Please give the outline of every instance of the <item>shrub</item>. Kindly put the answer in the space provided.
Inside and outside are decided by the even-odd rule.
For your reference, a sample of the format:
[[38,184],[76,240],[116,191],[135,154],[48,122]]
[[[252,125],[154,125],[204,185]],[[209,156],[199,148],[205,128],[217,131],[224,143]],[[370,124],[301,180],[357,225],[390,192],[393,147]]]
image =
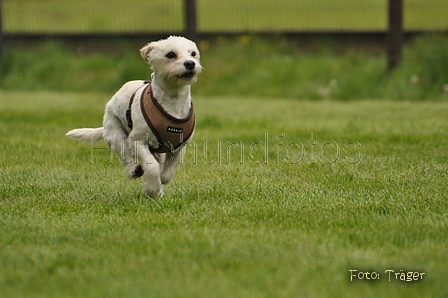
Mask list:
[[385,96],[400,99],[410,99],[417,100],[443,97],[448,100],[448,37],[441,35],[426,35],[415,39],[412,45],[406,48],[404,54],[404,58],[401,65],[393,75]]
[[[206,41],[199,44],[202,54],[202,63],[205,70],[194,89],[195,95],[212,96],[285,97],[290,98],[351,100],[369,98],[405,99],[409,100],[438,99],[448,99],[448,37],[439,35],[418,37],[410,46],[406,47],[402,63],[398,69],[392,73],[388,73],[385,58],[359,52],[337,53],[335,44],[319,42],[314,46],[317,50],[311,51],[295,41],[280,37],[268,38],[245,36],[229,39],[221,37],[212,42]],[[141,59],[138,50],[124,44],[115,54],[80,54],[56,43],[48,43],[33,49],[8,49],[4,58],[0,65],[0,89],[23,89],[34,90],[38,89],[115,92],[125,81],[137,79],[149,79],[150,69]]]

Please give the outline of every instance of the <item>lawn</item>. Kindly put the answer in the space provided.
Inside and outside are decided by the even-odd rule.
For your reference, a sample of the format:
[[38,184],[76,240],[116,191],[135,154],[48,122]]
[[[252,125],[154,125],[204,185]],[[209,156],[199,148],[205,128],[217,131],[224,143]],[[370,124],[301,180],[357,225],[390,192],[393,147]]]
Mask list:
[[[285,0],[281,1],[263,0],[231,0],[227,1],[197,1],[198,21],[198,30],[205,32],[224,32],[228,31],[245,32],[275,31],[354,30],[366,31],[385,30],[387,25],[387,1],[357,0],[331,0],[307,1]],[[56,0],[42,0],[38,1],[28,0],[3,0],[4,31],[10,33],[21,33],[25,32],[42,33],[51,32],[55,33],[66,32],[76,33],[97,31],[104,32],[181,32],[184,24],[183,17],[183,1],[154,0],[150,1],[136,0],[130,1],[110,0],[106,3],[100,1],[82,0],[63,2]],[[446,30],[448,26],[448,6],[445,0],[410,0],[405,2],[404,11],[404,25],[406,30]]]
[[[368,297],[444,297],[448,294],[447,279],[448,210],[447,195],[448,158],[448,137],[447,102],[391,102],[384,100],[365,100],[345,102],[327,100],[315,101],[275,98],[195,97],[195,106],[198,119],[195,137],[174,180],[165,190],[165,198],[148,199],[142,194],[141,181],[127,181],[118,160],[103,144],[89,145],[79,143],[63,136],[71,128],[101,126],[102,114],[108,93],[0,91],[0,297]],[[418,271],[418,280],[400,281],[401,273]]]

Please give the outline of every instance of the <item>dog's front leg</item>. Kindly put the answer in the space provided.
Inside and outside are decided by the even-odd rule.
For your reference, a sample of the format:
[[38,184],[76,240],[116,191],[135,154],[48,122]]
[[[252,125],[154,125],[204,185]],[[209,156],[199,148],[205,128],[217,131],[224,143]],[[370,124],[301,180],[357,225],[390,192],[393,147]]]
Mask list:
[[161,182],[160,169],[160,164],[151,153],[146,143],[144,142],[134,142],[134,151],[140,160],[141,165],[143,169],[143,187],[144,191],[147,195],[151,197],[155,197],[159,196],[163,194],[163,187]]
[[175,174],[176,170],[178,166],[181,162],[186,150],[185,146],[182,146],[180,149],[175,152],[167,153],[166,154],[165,158],[161,175],[161,180],[162,184],[167,184],[171,181]]

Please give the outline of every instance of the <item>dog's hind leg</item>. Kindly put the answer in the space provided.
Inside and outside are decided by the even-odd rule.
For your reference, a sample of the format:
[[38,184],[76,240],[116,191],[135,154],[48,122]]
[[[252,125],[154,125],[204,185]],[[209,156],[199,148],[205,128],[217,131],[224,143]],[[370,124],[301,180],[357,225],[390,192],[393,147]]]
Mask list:
[[111,113],[110,114],[106,108],[106,113],[103,121],[104,129],[103,137],[108,146],[117,154],[119,158],[121,163],[126,167],[125,171],[128,179],[134,179],[139,177],[143,175],[143,170],[140,164],[135,163],[135,157],[132,153],[129,142],[129,134],[123,126],[120,120]]

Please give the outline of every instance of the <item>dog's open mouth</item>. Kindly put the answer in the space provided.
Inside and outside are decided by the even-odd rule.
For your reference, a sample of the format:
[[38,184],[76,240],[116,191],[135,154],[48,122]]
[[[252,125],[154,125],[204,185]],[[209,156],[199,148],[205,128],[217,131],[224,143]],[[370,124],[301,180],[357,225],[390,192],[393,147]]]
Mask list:
[[179,77],[186,80],[191,80],[195,75],[195,73],[193,72],[185,72],[184,74]]

